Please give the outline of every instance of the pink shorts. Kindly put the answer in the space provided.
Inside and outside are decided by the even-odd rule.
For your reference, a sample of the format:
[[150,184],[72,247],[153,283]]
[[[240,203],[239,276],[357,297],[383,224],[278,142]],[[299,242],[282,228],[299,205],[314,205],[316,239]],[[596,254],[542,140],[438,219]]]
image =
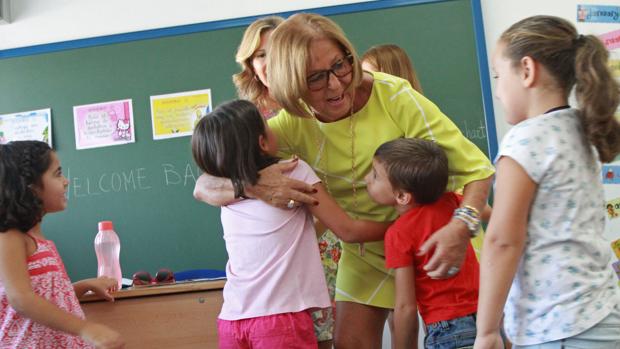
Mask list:
[[297,348],[295,349],[318,348],[317,340],[314,332],[312,319],[310,315],[307,311],[292,313],[285,313],[233,321],[218,319],[219,349],[246,348],[261,349],[286,348]]

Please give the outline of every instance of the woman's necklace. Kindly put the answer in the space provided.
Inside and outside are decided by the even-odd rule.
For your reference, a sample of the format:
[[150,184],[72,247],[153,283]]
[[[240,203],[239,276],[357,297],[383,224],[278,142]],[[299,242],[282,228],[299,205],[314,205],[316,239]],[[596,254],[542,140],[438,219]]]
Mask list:
[[[317,133],[317,153],[318,161],[316,161],[323,173],[323,182],[329,195],[333,197],[329,186],[328,177],[329,176],[328,169],[328,152],[326,151],[327,139],[326,135],[322,131],[319,123],[320,121],[314,112],[313,113],[315,120],[315,129]],[[354,108],[352,103],[349,116],[349,133],[351,141],[351,172],[352,178],[351,182],[353,199],[353,208],[352,208],[354,219],[359,219],[356,213],[358,207],[356,181],[357,183],[357,174],[355,156],[355,131]],[[359,252],[362,257],[365,253],[364,242],[359,243]]]

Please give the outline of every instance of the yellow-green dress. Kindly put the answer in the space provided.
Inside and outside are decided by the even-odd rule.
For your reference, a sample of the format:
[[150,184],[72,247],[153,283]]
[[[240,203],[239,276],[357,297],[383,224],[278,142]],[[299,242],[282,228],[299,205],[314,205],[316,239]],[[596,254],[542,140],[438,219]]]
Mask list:
[[[466,139],[452,121],[440,111],[438,107],[413,89],[407,81],[384,73],[373,73],[374,79],[371,95],[365,106],[349,117],[330,123],[323,123],[313,118],[305,118],[292,115],[284,110],[267,122],[278,138],[281,156],[286,157],[295,154],[311,165],[337,202],[353,217],[378,221],[392,221],[398,216],[393,208],[379,205],[370,198],[363,178],[371,168],[374,151],[383,143],[400,137],[421,138],[436,141],[445,151],[448,157],[450,174],[447,190],[453,191],[470,182],[487,178],[493,174],[494,170],[489,160],[473,143]],[[353,302],[386,308],[394,308],[394,279],[391,271],[385,268],[383,241],[364,244],[365,250],[362,254],[359,244],[342,243],[343,249],[338,268],[336,291],[336,300]]]

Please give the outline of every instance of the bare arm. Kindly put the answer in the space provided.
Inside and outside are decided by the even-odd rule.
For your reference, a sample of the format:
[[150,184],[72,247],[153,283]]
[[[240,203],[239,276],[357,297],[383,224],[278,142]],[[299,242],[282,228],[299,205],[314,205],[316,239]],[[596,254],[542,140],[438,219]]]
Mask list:
[[78,298],[82,296],[89,291],[93,291],[97,295],[109,301],[114,301],[114,297],[112,295],[118,288],[118,284],[116,279],[108,277],[102,276],[102,277],[86,279],[73,283],[74,290]]
[[481,213],[481,220],[486,223],[488,223],[490,219],[492,212],[492,208],[491,206],[487,204]]
[[326,227],[330,229],[342,240],[349,243],[356,242],[378,241],[383,240],[386,229],[390,226],[390,222],[377,222],[366,220],[356,220],[350,217],[327,192],[321,183],[313,185],[317,192],[312,197],[320,203],[317,205],[309,206],[311,213],[321,221]]
[[234,192],[231,179],[212,176],[206,173],[201,174],[196,182],[193,195],[196,200],[201,201],[213,206],[224,206],[239,200],[234,198]]
[[[450,277],[447,272],[452,267],[460,267],[464,260],[467,247],[470,242],[470,234],[465,223],[463,221],[453,218],[447,225],[440,229],[429,238],[420,248],[419,254],[424,254],[433,252],[433,255],[424,267],[430,277],[435,278],[441,278]],[[490,177],[485,179],[471,182],[465,186],[463,196],[462,206],[468,205],[475,208],[482,213],[487,202],[488,194],[492,179]]]
[[123,348],[124,344],[118,333],[104,326],[83,320],[59,308],[55,305],[36,294],[31,287],[27,264],[27,249],[24,234],[14,229],[4,233],[0,233],[0,278],[4,286],[10,306],[23,317],[29,318],[36,322],[51,328],[81,337],[94,344],[99,348]]
[[417,303],[415,289],[415,271],[412,265],[407,267],[399,268],[395,269],[395,277],[396,289],[394,315],[394,329],[395,335],[394,342],[395,348],[417,349],[418,335],[418,322]]
[[489,224],[484,241],[480,266],[480,286],[477,319],[477,329],[476,348],[492,349],[503,348],[501,343],[500,330],[504,305],[513,279],[525,246],[528,216],[537,186],[518,163],[508,157],[502,157],[497,164],[496,190],[494,204],[494,211]]
[[[259,179],[257,185],[245,187],[245,195],[251,198],[255,198],[275,207],[285,208],[291,199],[297,202],[313,205],[315,201],[308,193],[312,193],[313,189],[311,185],[288,177],[281,173],[291,171],[296,165],[296,161],[275,164],[261,170]],[[234,198],[234,193],[232,182],[227,178],[217,177],[204,173],[199,178],[196,183],[193,194],[197,200],[204,202],[213,206],[222,206],[230,204],[238,200]]]

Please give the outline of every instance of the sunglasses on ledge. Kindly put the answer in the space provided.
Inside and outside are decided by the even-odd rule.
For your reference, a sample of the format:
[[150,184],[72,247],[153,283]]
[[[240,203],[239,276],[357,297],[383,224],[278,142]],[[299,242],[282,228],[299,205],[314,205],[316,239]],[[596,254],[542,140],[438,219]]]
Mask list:
[[175,278],[173,272],[169,269],[159,269],[154,278],[153,278],[149,272],[145,271],[139,271],[133,274],[132,279],[133,283],[132,286],[144,286],[160,284],[169,284],[175,282]]

